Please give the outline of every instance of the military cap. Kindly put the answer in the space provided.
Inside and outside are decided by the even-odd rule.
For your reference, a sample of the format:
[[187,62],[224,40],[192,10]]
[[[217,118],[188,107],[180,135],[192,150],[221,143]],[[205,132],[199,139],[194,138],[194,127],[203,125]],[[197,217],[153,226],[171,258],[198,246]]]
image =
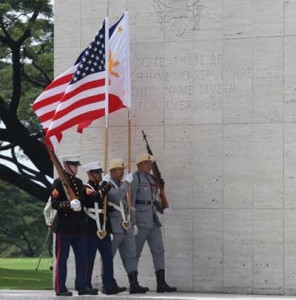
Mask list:
[[92,171],[99,172],[103,173],[104,172],[102,166],[102,162],[100,161],[96,161],[94,162],[88,163],[83,166],[83,170],[84,169],[87,171]]
[[154,157],[151,155],[147,153],[141,153],[143,154],[139,154],[136,159],[136,164],[138,164],[145,161],[149,161],[154,162]]
[[80,162],[80,156],[76,154],[71,154],[73,155],[66,155],[61,157],[63,162],[74,165],[81,165]]
[[127,167],[124,162],[123,159],[117,158],[113,158],[115,159],[111,159],[109,165],[109,170],[111,170],[117,168],[125,168]]

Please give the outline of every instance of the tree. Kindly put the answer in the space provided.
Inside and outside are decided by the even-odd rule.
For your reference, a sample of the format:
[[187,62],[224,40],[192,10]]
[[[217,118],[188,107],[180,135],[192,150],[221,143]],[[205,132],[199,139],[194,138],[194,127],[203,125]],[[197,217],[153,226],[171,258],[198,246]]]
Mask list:
[[53,73],[53,33],[52,8],[48,0],[8,0],[0,2],[0,179],[9,183],[44,201],[47,200],[53,174],[53,167],[46,149],[42,141],[42,131],[36,117],[31,108],[32,102],[51,81]]
[[47,229],[45,225],[43,213],[43,203],[36,198],[31,196],[27,193],[0,180],[0,197],[3,201],[0,201],[0,251],[1,255],[9,256],[14,255],[28,256],[32,257],[38,255],[42,249],[43,243],[47,233]]

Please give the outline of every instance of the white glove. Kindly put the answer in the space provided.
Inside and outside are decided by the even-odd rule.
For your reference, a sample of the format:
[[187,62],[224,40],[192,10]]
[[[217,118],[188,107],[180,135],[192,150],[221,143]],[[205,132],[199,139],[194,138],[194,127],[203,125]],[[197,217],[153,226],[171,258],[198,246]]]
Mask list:
[[128,182],[129,183],[131,183],[133,180],[133,173],[129,173],[125,175],[124,180]]
[[103,176],[102,180],[108,182],[111,180],[110,174],[107,173],[107,174]]
[[133,233],[135,237],[137,235],[139,231],[137,225],[134,225],[133,228],[134,230]]
[[171,213],[171,208],[169,207],[164,209],[163,210],[163,214],[167,214]]
[[76,210],[81,208],[81,202],[77,199],[75,199],[71,201],[70,204],[71,209]]

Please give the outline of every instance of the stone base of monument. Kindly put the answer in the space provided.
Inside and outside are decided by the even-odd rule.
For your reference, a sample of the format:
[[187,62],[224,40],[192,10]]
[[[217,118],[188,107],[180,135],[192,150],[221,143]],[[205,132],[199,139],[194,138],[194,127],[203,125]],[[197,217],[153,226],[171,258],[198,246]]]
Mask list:
[[[98,296],[78,296],[76,292],[74,292],[72,298],[90,300],[106,299],[111,300],[122,300],[133,299],[154,300],[154,299],[161,300],[203,300],[226,299],[253,300],[251,299],[270,300],[271,297],[274,300],[290,300],[295,299],[295,297],[278,295],[277,296],[263,295],[250,295],[228,294],[218,294],[184,293],[180,292],[176,293],[170,293],[158,294],[154,292],[149,293],[142,295],[141,294],[131,295],[127,292],[112,296],[107,296],[99,292]],[[44,300],[71,299],[71,297],[56,297],[54,291],[44,290],[32,291],[34,290],[0,290],[0,300]]]

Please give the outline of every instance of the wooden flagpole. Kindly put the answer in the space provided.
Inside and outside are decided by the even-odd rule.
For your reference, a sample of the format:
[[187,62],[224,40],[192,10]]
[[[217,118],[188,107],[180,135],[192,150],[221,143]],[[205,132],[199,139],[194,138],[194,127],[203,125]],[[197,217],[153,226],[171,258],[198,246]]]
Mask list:
[[108,172],[108,152],[109,138],[108,121],[108,117],[106,117],[106,121],[104,133],[104,145],[105,143],[104,152],[104,166],[105,174],[109,173]]
[[[109,113],[109,88],[108,90],[109,84],[109,30],[108,17],[106,17],[105,20],[105,70],[106,74],[105,81],[105,122],[104,143],[104,169],[105,175],[108,171],[108,152],[109,140],[108,123],[109,117],[108,119]],[[104,197],[103,210],[103,224],[106,224],[107,218],[107,196]]]
[[105,130],[104,138],[105,144],[105,152],[104,154],[105,158],[104,163],[104,167],[105,173],[107,172],[108,168],[108,153],[109,135],[108,131],[109,113],[109,32],[108,17],[106,17],[105,20],[105,70],[106,74],[105,83]]
[[131,124],[130,111],[128,108],[128,171],[130,174],[131,170]]
[[[126,46],[127,64],[126,72],[127,88],[128,101],[127,105],[128,109],[128,173],[132,172],[131,171],[131,143],[132,145],[131,138],[131,119],[130,115],[131,101],[131,89],[130,74],[130,70],[129,49],[129,22],[128,13],[126,10],[125,14],[126,20],[127,40]],[[128,199],[128,206],[129,212],[130,214],[132,204],[131,195],[131,185],[129,186]]]
[[[131,124],[130,111],[128,108],[128,173],[132,172],[131,171]],[[128,209],[130,214],[132,204],[131,195],[131,183],[129,186],[127,201],[128,203]]]

